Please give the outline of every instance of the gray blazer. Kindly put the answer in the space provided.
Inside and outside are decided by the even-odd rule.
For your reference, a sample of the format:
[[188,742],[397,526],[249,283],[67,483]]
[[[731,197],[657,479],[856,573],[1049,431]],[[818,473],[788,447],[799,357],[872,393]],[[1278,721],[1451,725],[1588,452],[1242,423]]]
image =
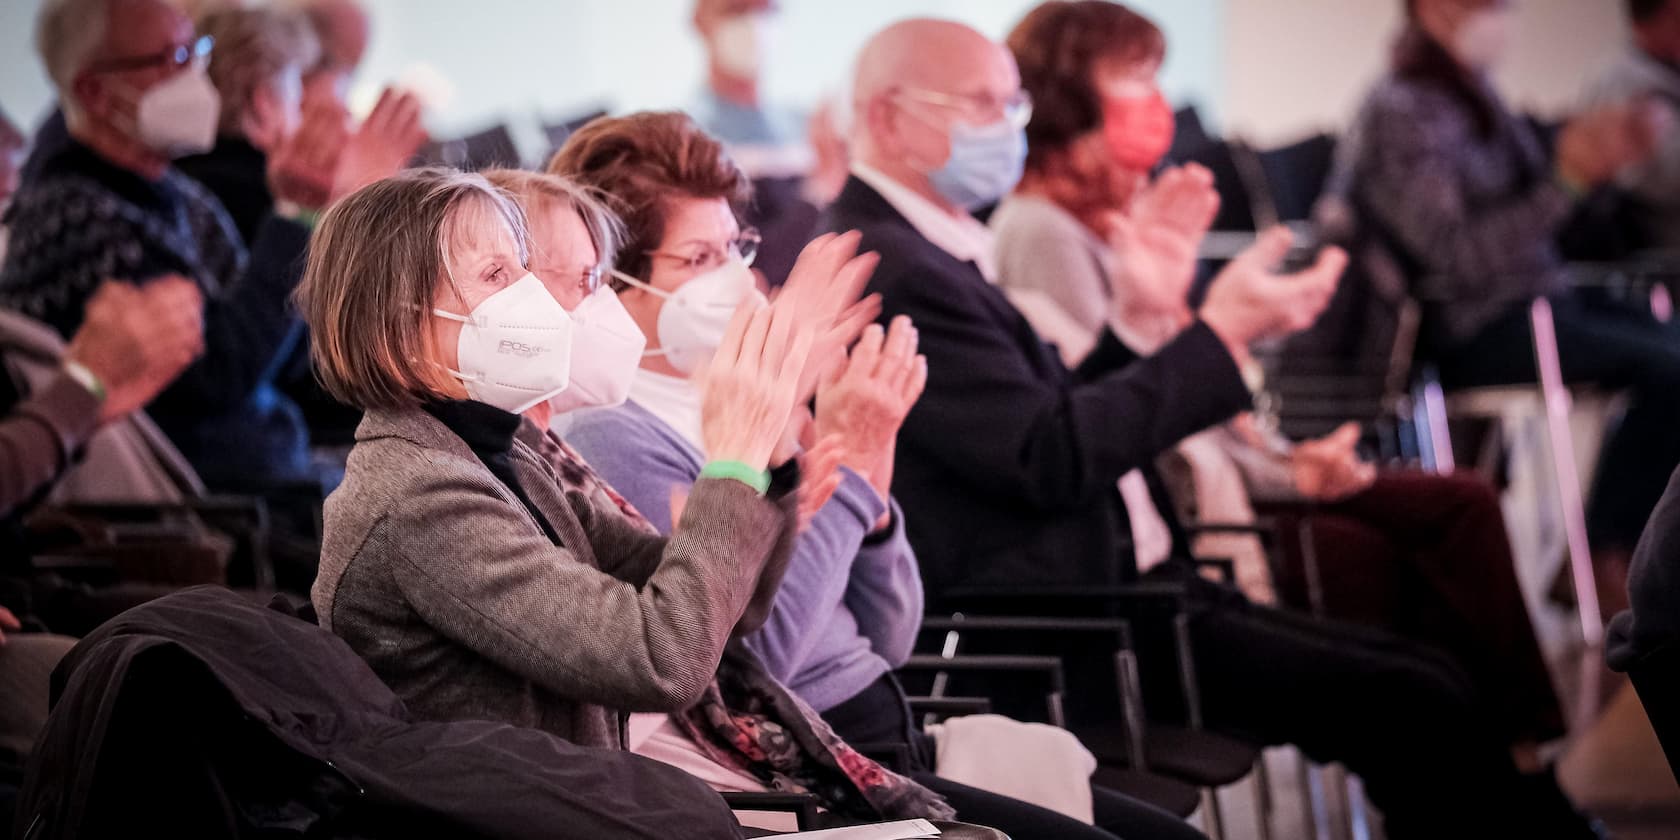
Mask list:
[[733,479],[697,482],[670,540],[640,531],[616,507],[594,506],[583,495],[562,492],[551,467],[520,441],[511,455],[523,489],[559,535],[563,547],[553,545],[524,506],[445,425],[419,409],[368,412],[359,429],[343,483],[326,501],[322,558],[312,595],[322,626],[346,640],[420,717],[435,720],[490,719],[538,728],[579,744],[613,748],[623,746],[623,712],[676,711],[696,700],[715,674],[723,648],[753,595],[762,569],[784,565],[797,524],[794,492],[772,501]]

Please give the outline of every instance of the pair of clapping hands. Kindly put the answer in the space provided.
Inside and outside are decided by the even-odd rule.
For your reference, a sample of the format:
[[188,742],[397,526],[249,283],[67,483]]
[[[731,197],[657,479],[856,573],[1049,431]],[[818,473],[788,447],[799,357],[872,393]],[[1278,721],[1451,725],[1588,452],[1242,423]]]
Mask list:
[[716,353],[696,375],[701,392],[701,437],[706,456],[713,460],[738,461],[756,469],[779,466],[796,457],[802,458],[801,517],[807,522],[840,484],[839,467],[846,466],[870,482],[884,500],[890,486],[894,443],[900,424],[926,385],[926,359],[917,353],[917,335],[908,318],[899,317],[886,330],[874,322],[880,311],[879,296],[861,294],[880,259],[873,253],[858,254],[858,232],[822,235],[803,250],[785,285],[767,306],[751,300],[737,310]]

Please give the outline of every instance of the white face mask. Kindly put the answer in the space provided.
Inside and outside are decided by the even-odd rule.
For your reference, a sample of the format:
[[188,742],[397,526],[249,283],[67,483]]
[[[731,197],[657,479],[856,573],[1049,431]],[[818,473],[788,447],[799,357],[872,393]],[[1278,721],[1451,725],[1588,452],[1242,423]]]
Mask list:
[[172,158],[209,151],[214,146],[219,118],[220,98],[201,64],[196,64],[149,88],[140,95],[137,106],[135,133],[137,139],[149,149]]
[[1453,36],[1450,51],[1456,60],[1467,68],[1478,70],[1489,69],[1505,53],[1511,30],[1512,15],[1508,9],[1483,9],[1471,13],[1461,24]]
[[731,76],[743,79],[756,79],[762,73],[775,38],[776,21],[773,12],[750,12],[723,19],[713,31],[712,48],[719,67]]
[[570,380],[565,389],[550,399],[549,404],[557,415],[584,408],[617,406],[626,400],[647,340],[611,288],[603,286],[583,300],[570,314],[573,326],[571,347]]
[[744,300],[754,296],[762,305],[767,299],[757,290],[755,278],[746,262],[738,257],[732,257],[718,267],[696,276],[671,292],[661,291],[640,280],[616,271],[612,275],[621,280],[665,299],[657,319],[657,334],[661,348],[647,351],[647,355],[665,354],[672,367],[684,374],[691,374],[707,361],[721,343],[734,312]]
[[457,346],[459,370],[449,371],[463,381],[471,398],[512,413],[521,413],[565,390],[570,378],[573,324],[571,317],[534,274],[526,273],[521,279],[490,296],[465,316],[434,308],[433,315],[463,323]]

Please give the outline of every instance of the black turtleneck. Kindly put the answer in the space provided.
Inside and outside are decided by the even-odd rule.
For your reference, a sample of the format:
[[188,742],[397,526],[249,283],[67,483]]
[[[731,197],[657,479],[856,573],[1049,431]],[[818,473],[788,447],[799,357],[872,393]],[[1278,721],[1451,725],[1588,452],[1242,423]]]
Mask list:
[[478,401],[466,400],[449,400],[426,403],[422,408],[441,422],[466,443],[492,473],[517,497],[555,545],[561,544],[557,533],[547,519],[532,502],[519,480],[511,456],[515,435],[522,422],[521,416]]

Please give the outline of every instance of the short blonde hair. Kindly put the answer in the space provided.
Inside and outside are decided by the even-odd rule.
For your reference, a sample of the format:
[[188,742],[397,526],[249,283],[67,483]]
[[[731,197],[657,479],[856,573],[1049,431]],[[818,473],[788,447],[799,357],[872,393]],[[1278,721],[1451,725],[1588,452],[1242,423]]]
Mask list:
[[306,269],[295,298],[312,334],[311,354],[318,375],[327,392],[340,401],[365,410],[410,407],[445,395],[450,374],[429,361],[435,354],[430,326],[438,283],[456,283],[449,270],[451,250],[469,240],[478,223],[488,217],[507,225],[518,245],[522,263],[529,260],[528,236],[524,214],[515,202],[479,175],[438,168],[408,170],[363,188],[336,204],[323,218],[311,241]]
[[224,134],[241,135],[241,124],[258,90],[274,83],[286,70],[294,68],[300,76],[318,61],[320,46],[313,30],[302,15],[265,6],[246,8],[231,6],[212,8],[197,21],[198,33],[214,37],[215,45],[207,72],[221,99],[219,130]]
[[581,185],[561,176],[517,169],[499,168],[480,172],[493,185],[507,193],[519,202],[529,218],[534,218],[539,211],[551,208],[568,209],[576,213],[582,221],[597,252],[597,267],[604,273],[613,267],[624,232],[623,224],[606,205],[603,195],[596,190]]

